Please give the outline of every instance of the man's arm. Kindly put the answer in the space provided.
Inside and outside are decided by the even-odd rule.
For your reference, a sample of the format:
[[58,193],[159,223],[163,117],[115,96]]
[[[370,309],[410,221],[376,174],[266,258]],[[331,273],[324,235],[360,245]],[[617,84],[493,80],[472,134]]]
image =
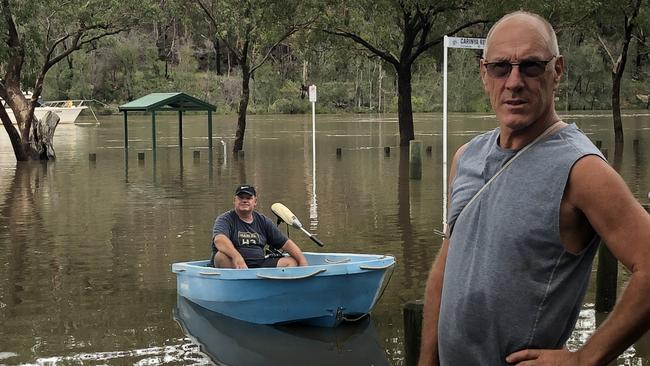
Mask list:
[[[441,248],[433,264],[427,280],[425,291],[425,298],[423,312],[424,317],[422,325],[421,344],[418,366],[424,366],[439,365],[438,350],[438,323],[445,266],[449,244],[449,240],[445,238],[442,243]],[[456,173],[456,169],[460,156],[466,148],[467,143],[459,148],[455,154],[451,164],[449,178],[448,201],[451,205],[451,187]],[[449,233],[444,234],[449,236]]]
[[418,366],[439,365],[438,352],[438,323],[445,266],[449,241],[444,239],[441,248],[429,274],[427,281],[425,292],[425,298],[423,312],[424,317],[422,325],[421,343]]
[[580,350],[574,353],[563,350],[523,350],[510,355],[506,360],[511,363],[526,365],[525,360],[536,360],[536,365],[604,365],[613,360],[645,333],[650,327],[650,303],[647,298],[650,291],[650,217],[632,195],[622,178],[603,160],[595,156],[586,156],[578,161],[572,169],[567,188],[566,199],[584,214],[613,254],[631,273],[629,282],[606,321],[600,326]]
[[226,235],[222,234],[218,234],[214,236],[213,242],[218,251],[226,255],[233,262],[234,268],[239,269],[244,269],[248,268],[243,258],[230,239]]
[[299,266],[307,266],[308,263],[300,248],[289,238],[284,244],[281,249],[287,252],[290,256],[296,260]]

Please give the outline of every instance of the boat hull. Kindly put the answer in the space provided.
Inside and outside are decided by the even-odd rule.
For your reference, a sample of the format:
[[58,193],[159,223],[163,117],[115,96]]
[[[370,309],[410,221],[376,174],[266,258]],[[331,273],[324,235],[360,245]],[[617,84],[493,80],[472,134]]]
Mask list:
[[[80,106],[76,107],[36,107],[34,113],[35,117],[40,121],[49,110],[59,116],[59,124],[71,124],[75,122],[79,115],[84,109],[89,108],[86,106]],[[13,124],[17,124],[13,111],[9,108],[5,108],[5,110],[8,114]]]
[[172,271],[177,274],[177,288],[178,294],[199,305],[210,310],[236,319],[259,324],[278,324],[294,322],[300,322],[318,326],[333,327],[346,320],[356,319],[367,315],[377,302],[392,272],[395,260],[392,256],[327,253],[304,253],[311,265],[304,267],[247,269],[243,270],[229,269],[219,269],[207,267],[208,261],[176,263],[172,265]]

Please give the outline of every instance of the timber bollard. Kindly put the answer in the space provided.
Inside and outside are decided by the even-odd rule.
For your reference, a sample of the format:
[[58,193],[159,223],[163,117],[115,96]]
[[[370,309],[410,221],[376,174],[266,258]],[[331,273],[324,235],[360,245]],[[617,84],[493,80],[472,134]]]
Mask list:
[[428,156],[432,155],[432,146],[427,146],[426,149],[426,153]]
[[404,340],[405,362],[406,366],[417,365],[419,357],[421,337],[424,304],[423,300],[408,301],[404,306],[403,312],[404,328]]
[[384,155],[386,156],[390,156],[390,147],[384,147]]
[[[617,260],[602,240],[599,245],[598,254],[598,263],[596,283],[596,295],[595,310],[599,312],[610,312],[616,303],[617,291],[617,285],[618,265]],[[600,149],[606,159],[608,158],[608,149]]]
[[200,160],[200,151],[193,151],[193,158],[195,161]]
[[90,153],[89,156],[89,161],[95,162],[96,160],[96,154],[94,153]]
[[595,146],[600,150],[602,147],[602,142],[601,140],[597,140],[596,142],[595,140]]
[[422,161],[421,152],[422,142],[415,140],[411,140],[409,144],[409,175],[410,179],[417,180],[421,179],[422,175]]
[[617,286],[618,264],[617,260],[602,240],[599,245],[598,254],[598,264],[596,284],[596,297],[595,310],[599,312],[610,312],[616,303],[617,291]]

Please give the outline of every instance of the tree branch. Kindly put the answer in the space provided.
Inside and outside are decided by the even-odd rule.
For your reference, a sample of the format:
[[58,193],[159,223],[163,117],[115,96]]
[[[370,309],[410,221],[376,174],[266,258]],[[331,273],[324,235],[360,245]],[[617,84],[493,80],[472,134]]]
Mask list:
[[398,66],[400,62],[397,57],[392,54],[388,51],[382,51],[377,48],[361,37],[353,33],[341,30],[334,30],[322,29],[322,31],[329,34],[348,38],[359,44],[363,46],[370,51],[395,66]]
[[600,35],[597,35],[597,37],[601,45],[601,46],[607,54],[610,59],[610,61],[613,63],[611,64],[615,64],[615,61],[613,56],[609,49]]
[[[199,5],[208,18],[210,22],[214,26],[215,30],[215,32],[220,28],[219,25],[217,21],[212,14],[201,0],[196,0],[196,1]],[[238,59],[242,59],[242,56],[234,46],[232,46],[230,42],[229,43],[227,39],[223,38],[220,39],[226,44],[226,46],[230,52],[234,54]]]
[[[421,47],[419,47],[413,55],[411,59],[415,59],[421,54],[433,46],[438,44],[443,41],[444,37],[445,36],[441,36],[425,44]],[[464,29],[471,26],[478,24],[483,24],[488,22],[490,20],[483,19],[475,20],[465,23],[462,25],[447,33],[447,35],[454,35]]]
[[284,33],[267,51],[263,58],[259,61],[257,65],[252,66],[250,71],[252,75],[259,67],[261,67],[265,63],[270,56],[272,52],[279,44],[298,31],[307,27],[310,23],[305,23],[295,26],[293,26]]
[[9,61],[4,79],[5,81],[5,87],[10,86],[20,88],[20,76],[24,62],[25,52],[19,37],[16,25],[14,21],[12,12],[8,0],[2,0],[2,8],[7,28],[8,39],[6,41],[10,51]]

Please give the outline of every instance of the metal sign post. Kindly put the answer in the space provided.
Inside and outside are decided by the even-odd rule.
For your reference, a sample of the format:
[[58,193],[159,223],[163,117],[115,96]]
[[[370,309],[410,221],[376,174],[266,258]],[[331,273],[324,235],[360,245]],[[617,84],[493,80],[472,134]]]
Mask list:
[[447,161],[448,147],[448,124],[447,101],[448,79],[448,48],[483,49],[485,46],[485,38],[449,37],[444,35],[443,70],[444,68],[443,79],[443,150],[442,154],[443,198],[443,233],[448,234],[447,210],[448,202],[447,183],[448,177]]

